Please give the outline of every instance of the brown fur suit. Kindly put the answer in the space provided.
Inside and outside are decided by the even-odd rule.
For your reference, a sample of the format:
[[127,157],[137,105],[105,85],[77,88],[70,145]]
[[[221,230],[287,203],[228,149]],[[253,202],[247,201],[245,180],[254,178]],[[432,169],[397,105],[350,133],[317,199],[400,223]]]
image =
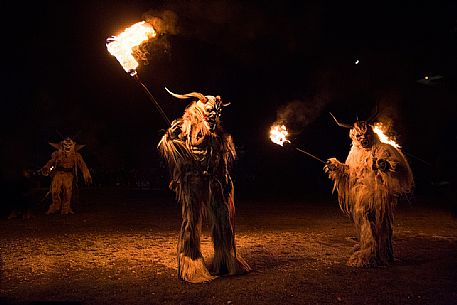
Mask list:
[[77,145],[71,138],[67,138],[59,143],[51,143],[49,144],[58,150],[52,153],[52,157],[41,170],[44,175],[52,175],[51,188],[52,202],[46,214],[51,214],[60,210],[61,214],[73,214],[71,207],[71,203],[73,188],[77,174],[79,168],[82,171],[83,177],[86,184],[91,183],[91,175],[82,157],[77,151],[86,145]]
[[[235,149],[231,136],[223,132],[219,119],[222,103],[219,96],[204,96],[199,93],[192,93],[184,95],[175,94],[170,92],[174,96],[180,98],[196,97],[200,100],[191,103],[186,109],[182,118],[174,121],[159,143],[159,150],[168,163],[172,179],[169,187],[176,193],[176,197],[182,208],[182,221],[181,230],[178,242],[178,277],[183,280],[194,283],[209,281],[213,279],[218,275],[229,275],[245,273],[251,269],[236,252],[234,226],[234,188],[230,173],[230,167],[235,155]],[[204,216],[208,217],[211,225],[212,237],[214,248],[214,258],[209,272],[204,262],[200,247],[200,241],[202,226],[202,220]]]
[[329,178],[335,181],[333,191],[338,191],[338,201],[343,212],[350,216],[355,225],[359,244],[355,246],[355,251],[348,261],[348,265],[360,267],[386,265],[392,263],[394,258],[392,244],[392,226],[395,206],[399,197],[411,192],[413,187],[413,176],[407,161],[399,150],[388,144],[381,143],[377,135],[373,133],[372,127],[366,121],[357,121],[349,132],[352,140],[352,146],[345,163],[340,162],[334,158],[329,159],[324,169],[329,174]]

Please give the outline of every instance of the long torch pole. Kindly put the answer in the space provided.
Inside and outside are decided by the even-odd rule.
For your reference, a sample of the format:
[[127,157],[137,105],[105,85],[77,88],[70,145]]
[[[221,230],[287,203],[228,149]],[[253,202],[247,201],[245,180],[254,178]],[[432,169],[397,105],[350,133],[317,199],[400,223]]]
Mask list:
[[167,116],[156,100],[147,88],[140,80],[137,74],[132,75],[132,76],[143,89],[146,94],[156,107],[157,109],[160,113],[163,118],[169,127],[171,125],[171,123]]
[[425,164],[429,166],[432,166],[432,164],[412,154],[407,152],[403,152],[407,155],[420,161]]
[[296,150],[305,154],[324,164],[326,163],[326,162],[310,153],[303,150],[299,148],[295,147]]

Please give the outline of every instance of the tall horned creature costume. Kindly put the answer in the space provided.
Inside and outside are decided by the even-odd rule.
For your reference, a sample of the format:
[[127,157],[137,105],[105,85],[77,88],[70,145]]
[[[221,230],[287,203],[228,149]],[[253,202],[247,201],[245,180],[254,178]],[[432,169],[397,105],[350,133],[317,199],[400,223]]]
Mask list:
[[391,264],[394,259],[392,243],[392,227],[394,215],[394,209],[399,198],[412,192],[414,183],[412,172],[406,159],[400,150],[388,144],[382,143],[374,132],[370,122],[375,115],[366,121],[357,121],[352,125],[340,123],[334,118],[338,125],[350,129],[349,136],[352,141],[351,148],[345,163],[340,162],[334,158],[330,158],[325,166],[324,170],[334,182],[333,191],[337,191],[339,204],[342,211],[351,218],[355,226],[359,244],[355,246],[354,252],[347,262],[348,266],[365,267],[371,267]]
[[61,214],[73,214],[71,207],[71,201],[74,183],[78,173],[78,169],[81,170],[85,183],[88,184],[91,182],[91,175],[81,155],[78,151],[86,145],[80,145],[74,142],[69,136],[59,143],[48,143],[58,150],[53,152],[51,158],[41,170],[42,173],[46,176],[51,175],[52,179],[51,184],[51,188],[52,202],[46,214],[51,214],[60,210]]
[[[234,201],[234,187],[230,174],[231,165],[236,155],[234,144],[230,135],[224,132],[220,123],[220,115],[224,104],[219,96],[205,96],[200,93],[193,92],[185,95],[175,94],[167,90],[170,94],[181,99],[198,98],[187,106],[182,117],[172,122],[171,126],[163,136],[158,146],[160,152],[168,164],[172,180],[169,188],[176,193],[176,197],[182,208],[182,224],[177,248],[178,260],[178,278],[193,283],[210,281],[220,275],[228,275],[241,274],[249,271],[250,267],[236,252],[234,225],[235,212]],[[213,244],[214,248],[214,257],[209,272],[205,265],[200,246],[202,223],[204,217],[208,217],[211,227]]]

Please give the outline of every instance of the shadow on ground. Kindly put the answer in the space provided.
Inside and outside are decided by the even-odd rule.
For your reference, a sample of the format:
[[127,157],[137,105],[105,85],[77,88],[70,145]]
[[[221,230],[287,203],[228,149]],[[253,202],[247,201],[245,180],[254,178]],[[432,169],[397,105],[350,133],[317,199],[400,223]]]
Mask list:
[[[251,273],[243,276],[223,277],[209,283],[195,285],[179,281],[176,276],[176,245],[180,221],[180,210],[170,192],[109,189],[84,189],[75,206],[76,215],[44,215],[44,208],[36,208],[31,219],[0,219],[1,245],[1,268],[0,303],[5,304],[292,304],[455,304],[457,275],[457,220],[447,209],[428,198],[413,204],[400,204],[397,210],[394,232],[394,249],[397,260],[393,266],[373,269],[354,269],[345,265],[354,244],[352,224],[340,212],[334,199],[322,200],[297,199],[293,200],[239,198],[237,206],[236,240],[238,251],[254,269]],[[209,260],[212,253],[211,239],[206,226],[202,242],[203,255]]]

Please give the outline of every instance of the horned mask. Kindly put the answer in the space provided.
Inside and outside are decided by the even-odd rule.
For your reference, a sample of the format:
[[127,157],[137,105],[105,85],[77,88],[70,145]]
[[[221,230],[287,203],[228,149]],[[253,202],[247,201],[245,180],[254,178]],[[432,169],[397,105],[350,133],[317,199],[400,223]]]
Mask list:
[[82,145],[78,144],[69,137],[66,137],[65,139],[58,143],[49,143],[51,146],[65,153],[71,153],[76,152],[87,145]]
[[363,148],[367,149],[371,147],[374,143],[375,137],[371,123],[377,115],[377,109],[375,113],[371,117],[364,121],[357,120],[353,125],[341,123],[330,113],[333,118],[338,126],[350,129],[349,136],[351,138],[353,145]]
[[202,115],[202,119],[206,122],[211,130],[214,130],[218,124],[222,111],[222,107],[228,106],[231,103],[223,104],[220,96],[203,95],[203,94],[197,92],[193,92],[186,94],[176,94],[165,88],[169,94],[170,93],[173,96],[180,99],[186,99],[194,97],[198,99],[195,104],[197,108],[198,108]]

